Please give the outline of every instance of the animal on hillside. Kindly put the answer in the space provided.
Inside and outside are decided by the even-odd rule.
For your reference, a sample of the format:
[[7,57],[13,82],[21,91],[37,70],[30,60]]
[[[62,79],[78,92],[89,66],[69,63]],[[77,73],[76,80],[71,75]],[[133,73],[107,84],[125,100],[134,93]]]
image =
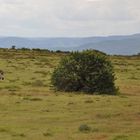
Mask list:
[[0,72],[0,80],[4,80],[4,73],[1,69]]

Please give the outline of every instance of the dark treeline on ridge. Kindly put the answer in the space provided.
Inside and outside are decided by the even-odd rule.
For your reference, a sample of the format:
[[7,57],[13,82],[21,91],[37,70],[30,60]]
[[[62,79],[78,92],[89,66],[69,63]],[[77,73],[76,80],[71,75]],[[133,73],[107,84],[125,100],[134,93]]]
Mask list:
[[[47,53],[61,53],[68,54],[72,52],[80,52],[78,51],[71,51],[57,50],[44,49],[40,48],[28,48],[26,47],[18,48],[14,45],[10,46],[12,47],[6,48],[0,48],[0,51],[13,51],[11,52],[16,51],[28,52],[26,51],[31,52],[39,52],[42,53],[40,52],[44,53],[42,52]],[[110,55],[112,54],[108,54],[106,55],[115,56],[129,56],[127,57],[132,56],[140,56],[140,51],[139,53],[132,55],[112,55],[114,54]],[[94,49],[84,49],[87,50],[95,50],[99,51],[100,50]]]

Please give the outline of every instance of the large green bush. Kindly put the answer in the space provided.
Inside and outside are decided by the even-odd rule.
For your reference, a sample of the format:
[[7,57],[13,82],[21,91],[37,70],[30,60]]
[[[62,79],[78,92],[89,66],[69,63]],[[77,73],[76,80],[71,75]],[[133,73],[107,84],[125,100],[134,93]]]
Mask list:
[[113,67],[111,63],[106,54],[98,51],[92,50],[86,50],[88,51],[78,52],[74,52],[62,59],[59,65],[54,71],[52,77],[52,83],[56,88],[57,90],[64,91],[79,91],[86,92],[94,94],[94,93],[107,94],[116,94],[116,90],[114,82],[115,80],[114,74]]

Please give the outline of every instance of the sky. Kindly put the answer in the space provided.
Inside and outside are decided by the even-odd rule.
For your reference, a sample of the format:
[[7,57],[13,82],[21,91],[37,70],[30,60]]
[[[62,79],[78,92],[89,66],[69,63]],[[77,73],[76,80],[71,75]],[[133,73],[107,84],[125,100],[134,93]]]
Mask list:
[[11,36],[34,37],[78,37],[97,36],[120,35],[140,33],[140,0],[0,0],[0,36]]

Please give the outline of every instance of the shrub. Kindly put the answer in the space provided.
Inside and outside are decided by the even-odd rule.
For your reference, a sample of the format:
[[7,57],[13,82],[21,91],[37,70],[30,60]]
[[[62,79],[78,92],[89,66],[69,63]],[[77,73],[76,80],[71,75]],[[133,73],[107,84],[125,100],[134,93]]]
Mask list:
[[115,80],[115,78],[112,64],[111,63],[106,54],[98,51],[92,50],[85,50],[87,51],[79,52],[74,52],[62,59],[59,65],[54,71],[52,75],[52,83],[56,88],[57,90],[64,91],[69,91],[67,92],[75,91],[79,91],[91,93],[97,93],[104,94],[102,93],[109,94],[116,94],[116,90],[114,82]]
[[84,124],[82,124],[81,126],[80,124],[79,131],[82,132],[90,132],[91,130],[91,129],[88,125]]

